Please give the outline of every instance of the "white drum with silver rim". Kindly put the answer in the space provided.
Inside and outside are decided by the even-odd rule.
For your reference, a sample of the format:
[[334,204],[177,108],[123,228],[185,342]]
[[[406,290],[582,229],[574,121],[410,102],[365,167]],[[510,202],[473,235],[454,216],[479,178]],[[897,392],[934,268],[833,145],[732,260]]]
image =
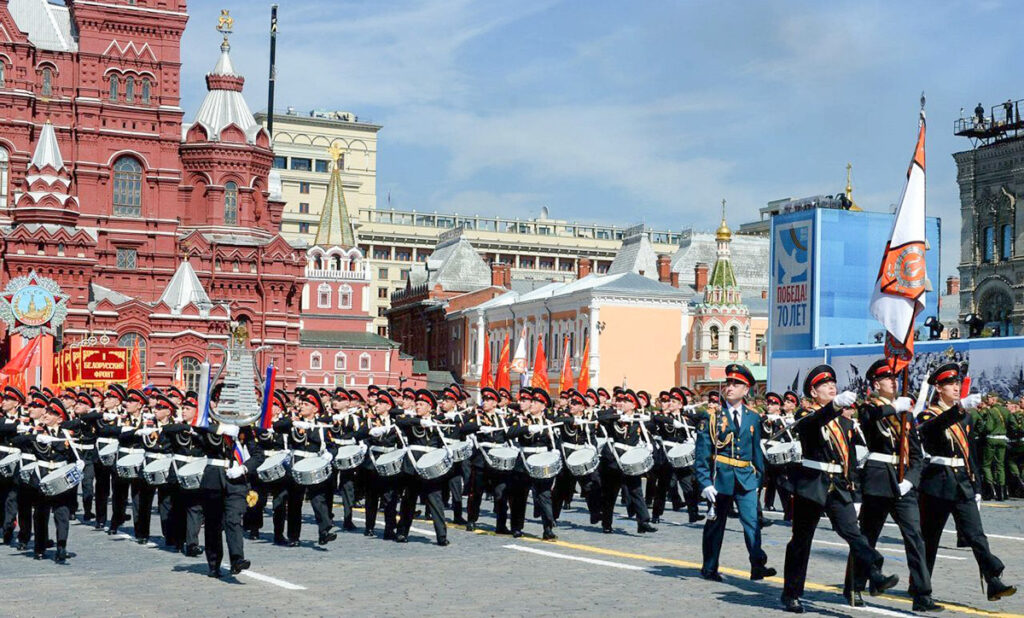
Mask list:
[[116,442],[111,442],[103,445],[98,451],[98,456],[101,464],[108,467],[114,467],[117,461],[118,445]]
[[257,475],[260,480],[267,483],[275,482],[284,478],[287,473],[290,460],[290,453],[283,452],[273,454],[265,459],[263,463],[257,468]]
[[503,472],[513,471],[520,452],[517,448],[501,446],[488,449],[485,461],[489,467],[496,471]]
[[0,458],[0,478],[14,478],[17,472],[18,466],[21,460],[21,456],[20,451],[16,453],[9,453]]
[[793,442],[775,443],[769,442],[765,456],[766,460],[773,465],[783,465],[795,463],[800,463],[802,460],[802,450],[800,442]]
[[332,469],[331,462],[329,458],[317,455],[303,458],[293,463],[291,470],[292,477],[299,485],[310,486],[319,484],[325,481],[330,477]]
[[378,475],[382,477],[392,477],[400,473],[403,467],[403,463],[406,458],[406,452],[404,448],[392,451],[386,452],[374,457],[373,462],[374,467]]
[[586,446],[575,450],[568,454],[565,460],[565,465],[574,476],[579,477],[590,476],[598,467],[600,462],[600,458],[596,449],[592,447]]
[[466,440],[448,442],[448,446],[450,451],[453,462],[458,463],[463,461],[472,456],[473,448],[472,443]]
[[142,472],[143,479],[151,486],[162,486],[170,484],[174,481],[173,459],[169,457],[152,460],[143,467]]
[[414,467],[417,474],[422,478],[426,480],[433,480],[442,477],[450,471],[454,464],[451,454],[446,450],[442,448],[437,448],[424,453],[417,459]]
[[208,464],[206,457],[189,462],[182,466],[178,466],[176,474],[179,485],[182,489],[191,490],[199,489],[205,469]]
[[22,463],[21,467],[19,471],[19,476],[22,483],[31,483],[37,468],[37,463],[33,461]]
[[694,465],[696,455],[694,442],[685,442],[683,443],[666,443],[665,455],[668,462],[675,469],[683,469]]
[[552,450],[533,454],[526,458],[525,465],[527,472],[531,478],[538,479],[545,479],[552,478],[558,474],[562,469],[563,463],[562,457],[559,451]]
[[653,455],[651,450],[645,446],[630,447],[618,457],[618,460],[622,473],[628,476],[640,476],[645,474],[653,468],[654,464]]
[[116,470],[117,474],[120,478],[130,480],[140,478],[141,472],[144,465],[144,455],[141,453],[130,453],[118,459],[116,463]]
[[67,464],[53,470],[40,480],[39,488],[42,493],[47,496],[56,496],[75,489],[80,484],[82,477],[81,473],[75,464]]
[[359,444],[340,446],[334,458],[334,467],[341,471],[353,470],[362,464],[366,456],[366,446]]

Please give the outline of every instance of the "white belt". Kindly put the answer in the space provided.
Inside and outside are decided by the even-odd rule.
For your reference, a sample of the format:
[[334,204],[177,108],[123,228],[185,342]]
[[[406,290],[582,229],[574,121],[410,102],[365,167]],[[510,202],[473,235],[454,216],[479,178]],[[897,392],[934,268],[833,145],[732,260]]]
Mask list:
[[293,457],[301,458],[314,457],[320,456],[321,454],[319,451],[315,452],[311,451],[295,450],[292,451]]
[[288,453],[291,451],[281,450],[264,450],[264,457],[268,457],[283,453]]
[[896,465],[899,463],[899,457],[895,454],[889,454],[877,452],[870,452],[868,455],[867,460],[874,461]]
[[207,462],[208,465],[227,468],[230,464],[230,461],[226,459],[208,459]]
[[26,453],[22,453],[21,459],[24,461],[36,461],[36,456],[32,454]]
[[69,462],[61,461],[53,461],[55,462],[41,460],[37,462],[37,467],[52,470],[65,466]]
[[188,463],[201,459],[202,457],[191,456],[180,454],[176,454],[172,457],[177,461]]
[[540,446],[536,447],[524,446],[520,448],[523,453],[540,453],[550,451],[551,449],[550,447],[546,447]]
[[562,446],[567,449],[574,451],[585,448],[594,448],[589,444],[583,444],[563,443]]
[[141,448],[119,448],[118,451],[119,453],[127,455],[130,454],[144,454],[145,450]]
[[96,445],[92,444],[82,444],[75,442],[74,441],[75,446],[80,450],[94,450]]
[[341,445],[352,445],[356,444],[356,440],[354,439],[339,439],[334,441],[336,444]]
[[409,445],[409,451],[425,452],[429,452],[435,450],[435,447],[423,445]]
[[398,447],[373,446],[370,446],[370,451],[381,454],[395,451]]
[[1005,435],[991,435],[986,437],[991,440],[1004,441],[1009,441],[1009,438]]
[[12,453],[21,453],[20,449],[14,447],[4,446],[0,445],[0,452]]
[[169,458],[174,457],[172,454],[155,452],[146,452],[146,456],[154,460],[166,459]]
[[98,442],[96,443],[109,444],[115,444],[118,442],[115,438],[103,437],[98,437],[96,441]]
[[843,467],[838,464],[822,462],[804,459],[801,463],[803,467],[820,471],[832,474],[839,474],[843,472]]
[[963,459],[958,457],[947,457],[931,456],[929,459],[929,463],[951,467],[962,467],[966,464]]

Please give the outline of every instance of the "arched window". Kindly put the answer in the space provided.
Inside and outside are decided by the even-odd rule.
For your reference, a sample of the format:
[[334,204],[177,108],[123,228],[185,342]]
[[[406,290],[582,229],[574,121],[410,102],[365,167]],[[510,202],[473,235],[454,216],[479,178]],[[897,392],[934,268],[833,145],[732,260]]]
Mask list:
[[340,308],[347,309],[352,307],[352,289],[348,284],[340,286],[338,291],[339,303],[338,307]]
[[731,326],[729,333],[729,342],[730,350],[734,352],[738,351],[739,339],[739,330],[737,326]]
[[1003,260],[1009,260],[1013,255],[1013,230],[1012,225],[1007,224],[1002,227],[1001,258]]
[[331,307],[331,289],[330,285],[326,283],[323,283],[318,286],[318,308],[327,308]]
[[151,87],[150,82],[147,78],[143,78],[141,85],[141,100],[143,104],[149,104],[151,100]]
[[336,271],[341,271],[341,257],[338,255],[334,255],[331,259],[331,270]]
[[335,356],[334,367],[336,371],[342,371],[346,370],[347,364],[347,357],[344,352],[338,352]]
[[141,216],[141,204],[142,168],[140,164],[135,158],[128,156],[122,156],[115,161],[113,168],[113,210],[115,215],[130,216]]
[[718,351],[719,347],[719,330],[718,326],[710,326],[710,350],[714,351]]
[[984,227],[983,240],[983,262],[993,262],[994,244],[994,229],[992,226]]
[[7,150],[0,146],[0,208],[6,208],[7,206],[9,163],[9,155]]
[[360,355],[359,364],[359,369],[362,371],[369,371],[371,368],[371,357],[369,353],[364,353]]
[[44,96],[52,96],[52,87],[53,73],[51,68],[42,68],[42,81],[41,94]]
[[130,354],[134,346],[136,341],[138,341],[139,349],[140,369],[142,374],[145,375],[147,366],[147,341],[141,334],[130,332],[119,337],[118,342],[119,347],[127,348]]
[[109,79],[109,93],[108,97],[110,101],[117,101],[119,96],[119,79],[117,75],[112,74]]
[[135,78],[132,76],[127,76],[125,84],[125,98],[126,102],[133,102],[135,93]]
[[322,360],[320,353],[316,352],[312,352],[310,356],[310,369],[321,369]]
[[201,364],[199,360],[193,357],[185,356],[180,359],[175,367],[175,380],[182,385],[183,390],[189,390],[198,391],[201,373]]
[[4,87],[5,85],[5,66],[1,60],[0,62],[0,87]]
[[238,209],[237,205],[238,195],[238,185],[234,182],[229,182],[225,184],[224,203],[224,223],[227,225],[237,225],[238,221]]
[[314,268],[317,270],[322,270],[323,268],[323,263],[322,258],[320,255],[316,255],[314,259]]

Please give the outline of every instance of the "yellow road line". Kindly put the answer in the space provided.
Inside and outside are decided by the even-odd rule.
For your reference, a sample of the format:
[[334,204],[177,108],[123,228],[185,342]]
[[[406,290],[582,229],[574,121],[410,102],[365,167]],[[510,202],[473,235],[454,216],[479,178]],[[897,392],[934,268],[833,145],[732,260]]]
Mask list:
[[[695,562],[621,551],[559,540],[555,541],[544,541],[538,537],[524,534],[518,541],[528,541],[609,556],[682,567],[699,570],[702,565]],[[937,603],[947,609],[967,614],[1003,618],[1024,618],[1024,614],[1006,613],[981,609],[955,603],[937,601]],[[805,589],[826,592],[833,592],[842,595],[842,587],[806,581]],[[743,578],[749,578],[749,571],[727,567],[720,567],[720,573]],[[913,599],[887,594],[877,597],[910,605]],[[785,581],[780,577],[771,577],[760,580],[781,585]],[[477,535],[498,536],[493,531],[478,529],[472,533]],[[421,523],[430,523],[430,519],[416,519]],[[456,530],[465,530],[461,527],[455,527]],[[353,510],[363,511],[365,509],[357,508]],[[452,522],[446,522],[452,527]]]

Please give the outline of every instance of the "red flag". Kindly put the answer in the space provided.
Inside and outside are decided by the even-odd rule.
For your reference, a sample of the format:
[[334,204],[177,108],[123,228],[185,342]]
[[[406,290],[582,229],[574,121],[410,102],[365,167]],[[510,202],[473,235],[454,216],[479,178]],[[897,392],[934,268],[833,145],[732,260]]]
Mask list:
[[585,393],[589,388],[589,336],[584,348],[580,366],[580,371],[577,386],[578,390],[582,393]]
[[138,337],[135,337],[131,355],[128,381],[127,385],[129,389],[141,389],[143,385],[143,379],[140,364],[140,354],[139,350]]
[[35,337],[26,345],[19,350],[0,371],[0,373],[10,376],[21,373],[31,365],[36,352],[41,342],[41,335]]
[[507,333],[502,347],[494,379],[494,388],[510,390],[511,386],[510,374],[511,368],[509,354],[510,356],[510,341],[509,336]]
[[550,389],[547,362],[544,350],[542,337],[538,337],[537,346],[531,382],[531,386],[535,388],[542,388],[548,392]]
[[914,325],[916,317],[925,307],[925,293],[929,286],[925,263],[926,245],[925,229],[926,213],[925,176],[925,120],[923,108],[920,117],[918,138],[907,174],[907,179],[896,213],[889,241],[886,246],[870,305],[871,314],[886,328],[885,355],[894,371],[898,372],[908,365],[913,356],[914,346]]
[[481,368],[481,374],[479,386],[480,389],[491,387],[494,385],[494,380],[491,374],[491,368],[489,342],[489,338],[486,329],[484,332],[483,347],[483,356]]
[[571,365],[569,342],[569,338],[565,335],[563,349],[563,365],[559,382],[559,392],[570,390],[574,387],[574,378]]

